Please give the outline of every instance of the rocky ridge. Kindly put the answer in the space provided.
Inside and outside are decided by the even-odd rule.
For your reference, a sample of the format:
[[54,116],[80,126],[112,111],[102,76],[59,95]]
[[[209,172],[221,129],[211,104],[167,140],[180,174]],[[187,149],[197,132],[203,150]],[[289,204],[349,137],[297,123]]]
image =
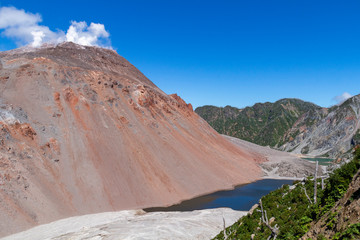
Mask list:
[[360,94],[349,99],[340,105],[327,109],[328,114],[322,118],[318,118],[315,124],[311,124],[307,126],[303,119],[299,119],[292,127],[289,131],[289,135],[297,131],[297,133],[293,140],[286,143],[280,147],[281,150],[290,151],[294,153],[305,154],[316,156],[323,156],[332,158],[336,158],[349,151],[354,147],[359,140],[358,137],[360,125]]

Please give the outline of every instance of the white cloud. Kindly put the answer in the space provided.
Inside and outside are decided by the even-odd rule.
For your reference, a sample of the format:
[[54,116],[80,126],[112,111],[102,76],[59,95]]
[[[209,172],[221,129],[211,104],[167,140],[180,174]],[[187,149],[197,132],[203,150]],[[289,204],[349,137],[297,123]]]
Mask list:
[[47,42],[57,43],[65,41],[71,41],[78,44],[90,46],[95,45],[95,46],[110,47],[109,33],[105,29],[105,25],[97,23],[91,23],[89,27],[86,22],[80,22],[72,21],[65,35],[64,31],[60,30],[56,32],[50,30],[47,26],[41,25],[42,19],[40,14],[34,14],[17,9],[14,7],[0,7],[0,30],[3,30],[2,35],[8,38],[14,39],[17,45],[20,46],[30,44],[34,47],[39,47],[42,43]]
[[41,45],[42,41],[45,36],[44,32],[40,31],[32,31],[31,33],[33,37],[33,40],[32,45],[35,47],[37,47]]
[[344,92],[344,93],[338,96],[336,96],[332,99],[337,102],[338,105],[342,104],[344,102],[348,99],[352,97],[352,95],[347,92]]
[[104,25],[102,24],[91,23],[89,27],[85,21],[80,22],[72,21],[70,26],[66,34],[66,41],[69,41],[88,46],[91,45],[98,45],[98,43],[100,38],[108,38],[109,34],[105,29]]
[[1,15],[0,22],[0,28],[14,27],[23,25],[29,25],[29,26],[33,25],[37,25],[37,23],[42,21],[41,16],[38,14],[27,13],[26,14],[24,10],[19,10],[13,7],[4,7],[0,8],[0,17]]

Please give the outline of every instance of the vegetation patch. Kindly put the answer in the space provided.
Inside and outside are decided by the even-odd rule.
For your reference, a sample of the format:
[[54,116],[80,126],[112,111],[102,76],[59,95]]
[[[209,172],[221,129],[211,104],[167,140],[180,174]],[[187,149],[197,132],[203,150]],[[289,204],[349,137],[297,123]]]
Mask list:
[[338,232],[333,239],[337,239],[335,240],[342,239],[360,239],[360,223],[358,223],[350,225],[347,229],[342,232]]
[[[309,230],[311,225],[327,213],[326,227],[330,229],[334,229],[337,222],[338,211],[342,210],[338,207],[337,211],[331,212],[330,211],[338,200],[343,197],[349,186],[354,176],[360,167],[360,149],[358,149],[353,160],[334,171],[329,178],[325,180],[325,186],[323,190],[321,186],[321,178],[317,182],[317,201],[315,202],[313,197],[314,193],[314,181],[311,177],[303,181],[296,181],[293,186],[284,185],[283,187],[268,194],[261,199],[263,210],[262,212],[260,206],[255,209],[251,215],[249,214],[241,219],[233,225],[227,228],[225,232],[228,239],[266,239],[273,234],[270,228],[278,227],[279,230],[276,239],[299,239]],[[355,224],[350,226],[342,233],[337,234],[333,239],[359,239],[352,236],[359,236],[360,224]],[[265,211],[267,216],[270,227],[266,225],[262,219]],[[224,232],[220,232],[214,239],[224,239]],[[358,197],[358,192],[355,193],[354,198]],[[323,239],[319,235],[317,239]]]

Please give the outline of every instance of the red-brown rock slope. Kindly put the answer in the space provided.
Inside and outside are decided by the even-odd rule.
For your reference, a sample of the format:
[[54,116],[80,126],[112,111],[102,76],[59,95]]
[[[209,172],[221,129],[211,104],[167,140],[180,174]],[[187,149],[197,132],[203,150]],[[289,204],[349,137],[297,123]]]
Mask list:
[[183,199],[254,180],[260,177],[261,173],[255,162],[257,157],[232,144],[218,134],[203,120],[194,113],[191,105],[186,103],[177,95],[166,95],[131,64],[112,50],[93,47],[85,47],[69,43],[65,43],[55,46],[49,46],[36,49],[18,49],[0,53],[0,237],[35,225],[70,216],[90,213],[173,204]]

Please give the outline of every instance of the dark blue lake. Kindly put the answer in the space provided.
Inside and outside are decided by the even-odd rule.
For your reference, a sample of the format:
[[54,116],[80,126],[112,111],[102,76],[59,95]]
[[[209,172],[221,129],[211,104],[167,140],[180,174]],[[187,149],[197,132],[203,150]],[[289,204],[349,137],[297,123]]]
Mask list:
[[268,193],[281,187],[282,185],[287,184],[291,185],[293,182],[293,180],[286,180],[264,179],[249,184],[237,186],[236,188],[232,190],[220,191],[188,200],[184,201],[179,204],[174,205],[169,207],[158,207],[143,209],[148,212],[161,211],[188,211],[214,208],[225,207],[231,208],[235,210],[246,211],[250,210],[251,207],[258,202],[260,198]]

